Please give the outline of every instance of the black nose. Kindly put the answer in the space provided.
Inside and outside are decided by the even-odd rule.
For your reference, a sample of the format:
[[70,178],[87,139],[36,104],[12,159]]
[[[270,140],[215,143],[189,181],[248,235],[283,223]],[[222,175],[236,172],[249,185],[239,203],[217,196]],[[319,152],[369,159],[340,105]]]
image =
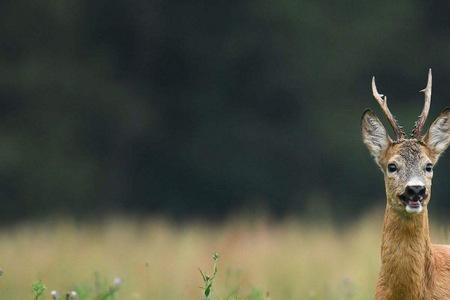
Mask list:
[[426,191],[426,190],[425,186],[417,185],[413,185],[415,186],[407,186],[406,189],[406,194],[411,197],[418,196],[424,196]]

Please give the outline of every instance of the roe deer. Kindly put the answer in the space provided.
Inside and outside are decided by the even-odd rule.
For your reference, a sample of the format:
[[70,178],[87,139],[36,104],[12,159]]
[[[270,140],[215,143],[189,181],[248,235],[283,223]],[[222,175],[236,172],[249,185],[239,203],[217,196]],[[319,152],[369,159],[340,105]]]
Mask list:
[[366,110],[362,116],[361,127],[363,140],[384,175],[387,202],[385,212],[381,248],[381,269],[376,288],[376,299],[400,299],[404,300],[427,299],[450,299],[450,246],[432,244],[429,235],[428,212],[427,208],[431,195],[431,187],[433,172],[433,167],[437,162],[439,157],[448,146],[450,142],[450,108],[444,109],[432,124],[426,134],[421,134],[428,115],[431,101],[432,76],[430,68],[426,88],[421,91],[424,95],[424,106],[421,114],[412,131],[411,138],[407,138],[403,129],[397,122],[387,106],[387,98],[378,93],[374,78],[372,78],[372,91],[374,97],[381,107],[396,136],[395,140],[390,138],[381,122],[371,110]]

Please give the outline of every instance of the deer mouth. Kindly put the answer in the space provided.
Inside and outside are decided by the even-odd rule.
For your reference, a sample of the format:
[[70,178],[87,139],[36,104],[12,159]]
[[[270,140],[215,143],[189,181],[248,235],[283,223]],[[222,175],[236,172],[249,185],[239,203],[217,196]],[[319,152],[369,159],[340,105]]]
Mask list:
[[412,213],[418,213],[422,211],[423,204],[424,200],[426,197],[426,195],[416,195],[412,196],[405,194],[403,194],[399,196],[399,198],[404,206],[405,206],[407,212]]

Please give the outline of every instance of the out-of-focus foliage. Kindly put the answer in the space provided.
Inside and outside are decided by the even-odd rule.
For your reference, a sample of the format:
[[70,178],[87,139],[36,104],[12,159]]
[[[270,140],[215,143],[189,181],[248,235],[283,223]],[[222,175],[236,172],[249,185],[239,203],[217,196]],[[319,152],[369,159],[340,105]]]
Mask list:
[[[377,107],[369,92],[370,77],[375,73],[381,91],[388,95],[392,109],[403,123],[410,127],[421,109],[422,97],[417,91],[424,87],[428,67],[432,67],[434,74],[432,117],[450,100],[450,19],[445,15],[449,8],[444,1],[340,1],[336,2],[287,0],[277,1],[195,1],[17,0],[0,2],[0,191],[2,220],[59,212],[86,214],[123,210],[131,212],[166,213],[176,217],[199,215],[213,217],[226,215],[239,209],[251,210],[258,207],[278,215],[289,212],[341,216],[382,202],[384,192],[381,176],[360,141],[359,119],[364,107]],[[444,198],[450,177],[445,175],[450,165],[450,158],[444,156],[435,174],[434,198]],[[450,203],[436,200],[433,206],[450,208]]]
[[[113,300],[106,297],[114,293],[114,300],[175,300],[186,299],[205,300],[205,283],[200,273],[199,267],[207,277],[216,271],[210,257],[213,251],[218,251],[220,258],[214,278],[208,298],[212,300],[259,300],[280,299],[287,300],[310,299],[343,300],[372,300],[380,263],[378,259],[381,215],[372,213],[371,217],[364,217],[344,229],[322,223],[310,225],[291,220],[282,221],[275,223],[260,219],[251,221],[237,218],[218,226],[202,223],[188,222],[182,226],[155,219],[143,221],[116,218],[93,223],[89,222],[72,222],[69,218],[44,222],[31,222],[0,229],[0,253],[2,268],[6,271],[0,279],[2,299],[15,300],[31,300],[30,287],[37,277],[48,288],[38,300],[50,300],[52,290],[56,290],[60,296],[59,300]],[[434,222],[432,235],[435,242],[448,242],[447,227]],[[66,294],[75,291],[78,296],[66,298]],[[119,287],[114,276],[119,276]]]

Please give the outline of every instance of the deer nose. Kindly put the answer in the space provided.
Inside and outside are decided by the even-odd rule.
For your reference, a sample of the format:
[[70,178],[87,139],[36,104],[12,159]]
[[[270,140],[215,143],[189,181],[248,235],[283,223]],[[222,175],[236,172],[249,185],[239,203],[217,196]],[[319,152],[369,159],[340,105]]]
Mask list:
[[423,197],[425,194],[426,190],[425,186],[421,185],[413,185],[411,186],[407,186],[405,191],[408,196],[413,197],[419,196]]

